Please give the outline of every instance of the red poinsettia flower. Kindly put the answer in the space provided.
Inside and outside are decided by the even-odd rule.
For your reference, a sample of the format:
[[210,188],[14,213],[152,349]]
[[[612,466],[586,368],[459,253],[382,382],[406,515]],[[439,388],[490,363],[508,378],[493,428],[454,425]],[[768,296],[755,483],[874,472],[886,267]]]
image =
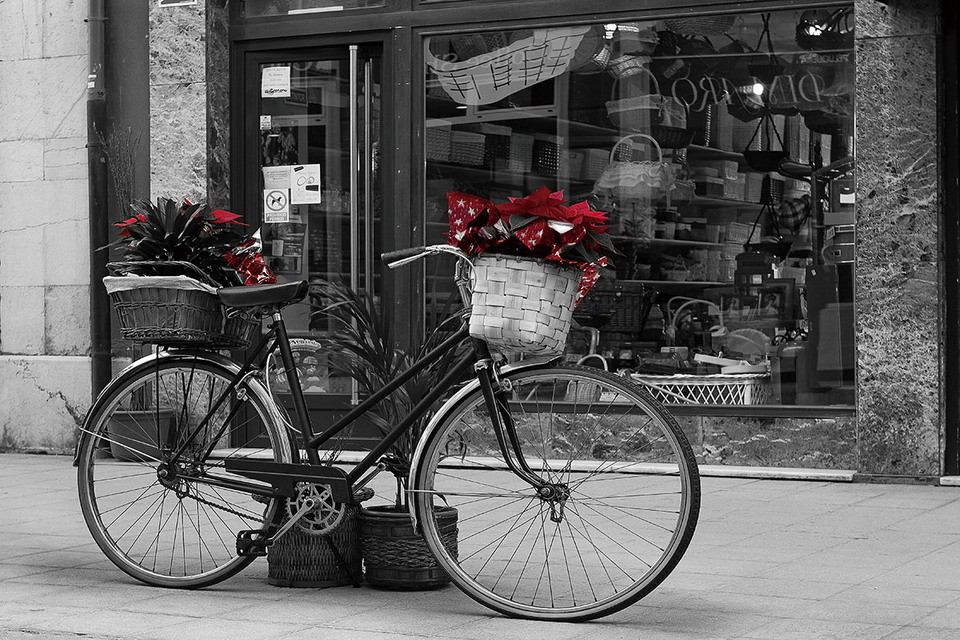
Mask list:
[[508,198],[508,203],[496,204],[479,197],[459,192],[447,193],[450,230],[447,234],[449,243],[459,248],[468,255],[491,253],[532,257],[578,267],[583,271],[578,302],[599,278],[601,268],[608,266],[609,261],[605,254],[618,254],[607,234],[608,221],[605,213],[591,210],[587,201],[568,206],[562,190],[553,192],[544,185],[528,196]]
[[122,227],[117,236],[124,237],[130,237],[130,231],[125,227],[138,222],[147,222],[147,217],[143,214],[137,214],[136,216],[120,222],[114,223],[114,226]]
[[247,226],[242,222],[237,222],[237,220],[243,216],[224,210],[214,210],[209,214],[209,218],[212,222],[219,223],[232,223]]

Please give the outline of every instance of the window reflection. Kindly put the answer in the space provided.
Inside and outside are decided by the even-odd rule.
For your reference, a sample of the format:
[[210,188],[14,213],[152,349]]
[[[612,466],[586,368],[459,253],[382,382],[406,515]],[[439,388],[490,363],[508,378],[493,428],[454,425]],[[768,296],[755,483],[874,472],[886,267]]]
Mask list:
[[[855,242],[854,195],[852,7],[811,12],[786,11],[458,34],[425,39],[425,139],[427,242],[445,242],[447,191],[463,191],[498,202],[531,193],[542,185],[607,212],[622,256],[575,315],[583,330],[572,332],[566,356],[573,361],[595,352],[609,369],[630,369],[641,383],[655,384],[664,401],[716,404],[851,405],[854,400],[854,366],[852,272]],[[427,280],[428,319],[437,319],[457,299],[447,280],[449,265],[433,264]]]

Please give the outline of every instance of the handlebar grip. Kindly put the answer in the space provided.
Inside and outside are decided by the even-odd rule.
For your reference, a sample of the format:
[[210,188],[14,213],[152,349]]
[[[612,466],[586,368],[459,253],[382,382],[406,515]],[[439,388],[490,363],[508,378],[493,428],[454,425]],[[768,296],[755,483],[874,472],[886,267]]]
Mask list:
[[389,264],[408,258],[415,257],[425,252],[425,247],[423,246],[392,251],[381,254],[381,261],[385,264]]

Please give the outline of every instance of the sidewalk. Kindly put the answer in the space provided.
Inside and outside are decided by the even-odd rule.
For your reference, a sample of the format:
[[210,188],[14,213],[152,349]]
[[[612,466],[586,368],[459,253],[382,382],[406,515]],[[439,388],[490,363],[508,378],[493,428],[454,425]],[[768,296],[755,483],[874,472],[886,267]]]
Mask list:
[[0,638],[120,638],[193,639],[374,639],[426,637],[499,640],[574,639],[713,640],[739,638],[758,640],[960,640],[960,487],[943,487],[705,478],[700,524],[687,554],[672,575],[650,596],[623,612],[597,622],[574,625],[511,620],[490,613],[452,587],[437,592],[397,593],[347,587],[327,590],[283,589],[266,584],[266,560],[260,559],[245,572],[213,588],[188,593],[141,586],[113,567],[90,539],[77,505],[75,471],[68,457],[0,454]]

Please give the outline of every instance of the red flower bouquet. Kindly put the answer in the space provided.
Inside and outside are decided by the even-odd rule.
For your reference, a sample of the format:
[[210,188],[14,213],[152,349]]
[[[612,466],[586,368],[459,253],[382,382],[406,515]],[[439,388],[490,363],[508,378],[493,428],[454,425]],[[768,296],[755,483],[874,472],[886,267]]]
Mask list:
[[449,243],[459,248],[468,255],[497,254],[540,259],[578,267],[583,271],[577,303],[599,279],[599,269],[610,264],[609,256],[618,254],[606,232],[609,226],[605,213],[591,210],[587,201],[568,206],[562,191],[552,192],[544,185],[530,195],[518,198],[508,198],[509,202],[499,205],[485,199],[458,192],[447,193],[450,229],[448,233]]

